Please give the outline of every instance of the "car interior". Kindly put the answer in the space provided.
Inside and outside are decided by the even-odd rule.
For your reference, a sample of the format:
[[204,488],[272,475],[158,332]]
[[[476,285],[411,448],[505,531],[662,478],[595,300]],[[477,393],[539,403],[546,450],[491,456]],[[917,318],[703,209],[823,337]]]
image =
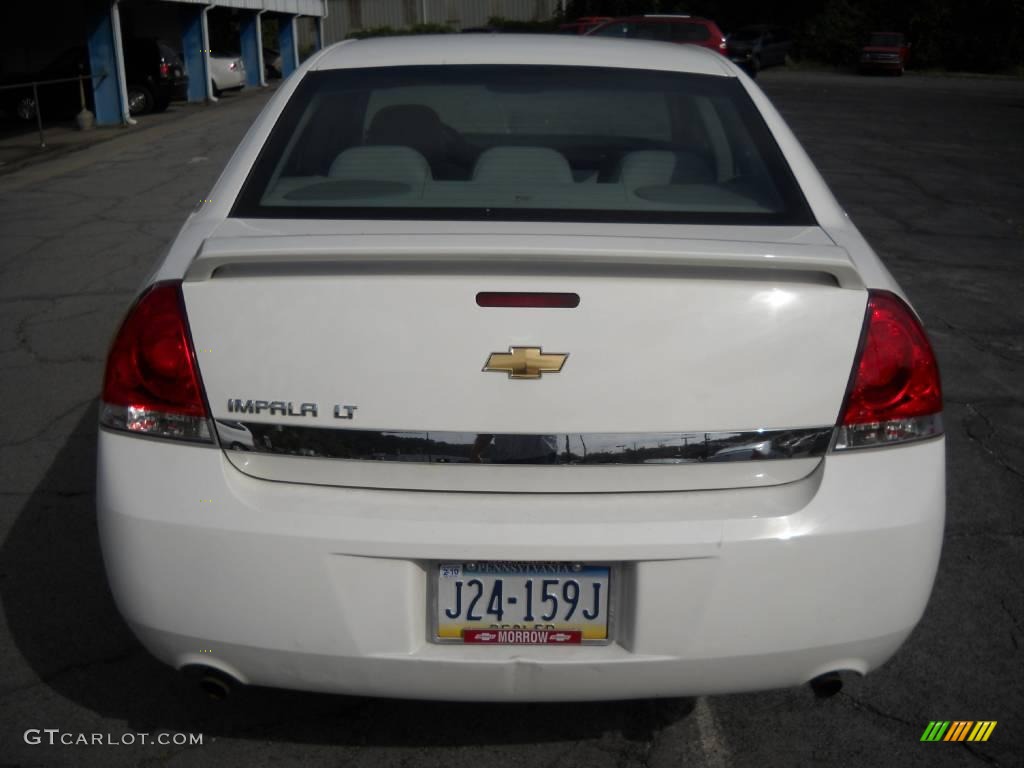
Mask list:
[[[291,135],[279,138],[281,153],[272,168],[265,167],[266,182],[258,203],[263,206],[364,207],[637,210],[670,210],[764,213],[782,210],[784,204],[757,144],[731,100],[698,93],[538,87],[481,83],[439,84],[327,89],[313,95],[302,115],[294,117]],[[608,98],[614,99],[621,109],[606,110]]]

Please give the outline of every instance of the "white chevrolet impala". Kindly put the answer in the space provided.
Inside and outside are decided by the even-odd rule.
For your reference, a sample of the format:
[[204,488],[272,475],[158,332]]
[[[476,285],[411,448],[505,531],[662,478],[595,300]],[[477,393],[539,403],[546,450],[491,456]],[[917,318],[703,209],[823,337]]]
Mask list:
[[175,668],[201,670],[211,689],[232,682],[354,694],[463,700],[572,700],[703,694],[789,686],[874,670],[895,653],[923,614],[940,556],[945,505],[942,400],[936,361],[921,324],[896,283],[839,206],[784,122],[759,89],[724,57],[696,47],[594,38],[445,36],[346,42],[315,55],[283,85],[251,128],[204,205],[191,216],[141,291],[112,344],[102,395],[98,491],[99,527],[110,583],[120,611],[147,649]]

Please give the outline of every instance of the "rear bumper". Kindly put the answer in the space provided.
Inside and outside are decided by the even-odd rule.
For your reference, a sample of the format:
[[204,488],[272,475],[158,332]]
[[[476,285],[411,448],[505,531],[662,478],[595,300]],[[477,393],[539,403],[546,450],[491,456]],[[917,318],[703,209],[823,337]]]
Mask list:
[[879,71],[897,71],[904,67],[904,63],[899,60],[893,60],[879,61],[875,60],[865,61],[863,60],[859,62],[859,68],[862,72]]
[[161,92],[165,100],[187,100],[187,94],[188,78],[184,77],[177,80],[166,80],[161,82]]
[[226,73],[220,73],[215,77],[214,81],[218,89],[222,91],[238,90],[244,88],[246,81],[246,76],[244,71],[230,71]]
[[[797,685],[834,668],[868,672],[892,656],[920,618],[931,590],[941,546],[944,512],[944,440],[830,456],[807,478],[778,488],[645,494],[484,494],[345,489],[260,481],[237,472],[216,449],[178,445],[100,431],[98,514],[104,557],[117,605],[146,648],[169,665],[212,665],[247,683],[330,692],[438,699],[515,700],[608,699],[743,691]],[[426,599],[431,561],[464,559],[557,560],[618,563],[621,583],[614,643],[606,646],[548,647],[476,647],[431,644]]]

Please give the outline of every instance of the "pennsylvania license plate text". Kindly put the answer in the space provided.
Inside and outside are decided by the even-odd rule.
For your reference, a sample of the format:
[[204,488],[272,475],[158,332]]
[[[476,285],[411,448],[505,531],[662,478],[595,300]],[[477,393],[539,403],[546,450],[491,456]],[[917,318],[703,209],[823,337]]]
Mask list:
[[[559,642],[577,643],[586,640],[607,640],[609,592],[609,567],[563,563],[481,562],[477,563],[445,563],[438,567],[437,637],[441,639],[512,644]],[[541,630],[553,632],[555,640],[537,639],[542,636],[521,632],[504,632],[498,635],[480,634],[481,630]]]

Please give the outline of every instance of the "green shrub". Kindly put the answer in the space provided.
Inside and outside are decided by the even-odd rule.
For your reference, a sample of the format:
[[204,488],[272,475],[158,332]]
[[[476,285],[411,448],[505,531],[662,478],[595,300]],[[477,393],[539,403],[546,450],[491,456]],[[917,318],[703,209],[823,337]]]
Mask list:
[[432,23],[426,24],[416,24],[411,27],[398,29],[388,26],[374,27],[353,31],[345,36],[349,39],[361,39],[377,37],[429,34],[449,34],[458,31],[447,25]]
[[832,65],[856,65],[860,48],[863,43],[866,27],[870,26],[861,8],[848,0],[827,0],[822,10],[806,24],[798,40],[799,56]]
[[555,31],[560,21],[558,17],[540,21],[522,21],[509,19],[498,16],[491,16],[487,22],[487,26],[498,30],[502,32],[515,33],[549,33]]

